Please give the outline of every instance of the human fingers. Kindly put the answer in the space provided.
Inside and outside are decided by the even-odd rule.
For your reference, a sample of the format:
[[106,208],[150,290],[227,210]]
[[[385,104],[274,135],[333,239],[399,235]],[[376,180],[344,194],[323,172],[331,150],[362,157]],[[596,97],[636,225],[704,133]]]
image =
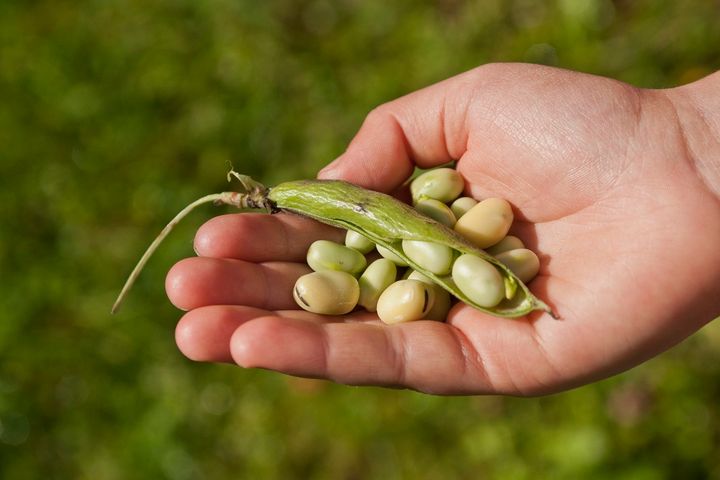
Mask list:
[[355,137],[342,155],[320,172],[319,178],[343,179],[374,190],[389,192],[394,190],[410,176],[415,166],[426,168],[442,164],[460,158],[465,151],[468,133],[466,122],[466,113],[472,97],[469,93],[477,71],[470,71],[381,105],[370,112]]
[[303,261],[311,243],[319,239],[325,239],[342,242],[344,233],[340,230],[297,215],[283,214],[272,215],[264,214],[243,213],[218,216],[213,218],[200,227],[195,237],[194,245],[196,253],[201,256],[219,258],[234,258],[254,262],[277,261]]
[[264,368],[298,376],[330,379],[343,384],[406,387],[421,391],[444,394],[485,393],[495,391],[486,374],[481,358],[460,331],[444,323],[429,321],[421,321],[391,326],[368,323],[319,323],[300,319],[284,318],[274,315],[254,319],[240,325],[232,336],[230,348],[234,361],[244,367]]
[[378,321],[377,316],[368,312],[356,312],[342,317],[313,314],[302,310],[286,310],[272,311],[258,308],[239,305],[211,305],[197,308],[186,313],[178,323],[175,333],[176,343],[183,354],[192,360],[212,362],[233,362],[230,347],[230,339],[237,328],[248,321],[261,317],[276,316],[318,323],[343,322]]
[[294,283],[302,275],[310,272],[310,268],[301,263],[274,262],[256,263],[233,259],[223,259],[200,257],[183,259],[171,268],[166,278],[166,292],[173,305],[183,310],[189,310],[206,305],[246,305],[270,310],[296,307],[292,294]]
[[272,314],[270,311],[252,307],[236,305],[212,305],[194,309],[185,314],[178,323],[175,332],[175,337],[178,347],[185,356],[196,361],[232,362],[229,341],[234,331],[243,323],[254,318]]

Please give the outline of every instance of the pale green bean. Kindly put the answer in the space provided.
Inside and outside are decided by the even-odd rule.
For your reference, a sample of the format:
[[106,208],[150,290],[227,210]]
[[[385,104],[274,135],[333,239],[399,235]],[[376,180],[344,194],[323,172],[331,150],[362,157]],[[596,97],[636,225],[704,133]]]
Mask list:
[[375,248],[375,244],[366,237],[361,234],[351,230],[348,230],[346,234],[345,241],[345,246],[352,248],[364,254],[367,254]]
[[437,275],[445,275],[450,273],[454,256],[453,250],[447,246],[431,242],[408,240],[402,240],[402,246],[403,252],[413,261],[420,265],[427,270]]
[[517,237],[512,235],[508,235],[494,245],[486,249],[486,252],[491,255],[495,256],[503,252],[516,249],[523,248],[525,247],[522,241]]
[[415,209],[425,215],[450,228],[453,228],[456,222],[455,216],[447,205],[435,199],[429,198],[422,198],[415,205]]
[[423,173],[414,179],[411,183],[410,188],[412,197],[415,202],[423,198],[432,198],[445,203],[451,202],[461,194],[464,188],[464,179],[456,170],[449,168],[438,168]]
[[382,257],[390,260],[398,266],[400,267],[404,267],[408,266],[407,262],[394,253],[388,249],[380,245],[377,245],[376,248],[378,252]]
[[365,258],[361,253],[354,249],[326,240],[319,240],[312,243],[307,252],[307,263],[314,271],[331,270],[343,271],[355,275],[359,275],[365,268],[367,263]]
[[531,250],[524,248],[509,250],[501,253],[495,256],[498,260],[507,266],[522,282],[527,283],[535,277],[539,271],[540,263],[536,254]]
[[376,312],[378,300],[384,290],[394,283],[397,275],[397,266],[390,260],[382,258],[370,264],[360,277],[358,281],[360,289],[360,294],[358,304],[370,312]]
[[453,201],[450,207],[455,217],[459,219],[463,215],[479,202],[473,198],[469,197],[461,197]]
[[453,281],[462,292],[473,301],[484,307],[488,308],[496,306],[505,296],[505,285],[498,269],[487,261],[475,255],[469,254],[465,254],[457,258],[453,265],[452,274]]

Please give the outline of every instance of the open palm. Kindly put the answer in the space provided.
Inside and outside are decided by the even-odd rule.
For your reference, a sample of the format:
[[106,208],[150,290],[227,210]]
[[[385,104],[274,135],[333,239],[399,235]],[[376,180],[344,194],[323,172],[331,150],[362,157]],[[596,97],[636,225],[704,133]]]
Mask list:
[[296,310],[291,293],[294,280],[309,269],[302,263],[309,243],[319,238],[342,239],[342,232],[297,216],[240,214],[217,217],[200,228],[195,243],[199,256],[178,262],[167,276],[167,293],[175,305],[189,311],[178,324],[177,345],[190,358],[207,361],[233,361],[244,367],[262,367],[296,375],[327,378],[343,383],[400,386],[435,393],[478,393],[539,394],[570,388],[628,368],[674,345],[720,313],[720,203],[698,171],[670,93],[644,90],[604,78],[532,65],[487,65],[383,105],[372,112],[345,153],[320,174],[326,178],[341,178],[377,190],[393,192],[406,180],[416,165],[425,168],[455,160],[466,181],[466,191],[475,198],[504,197],[512,203],[517,218],[512,231],[541,256],[541,271],[529,287],[561,316],[559,321],[541,312],[514,320],[492,317],[460,303],[452,308],[446,323],[422,321],[392,326],[381,325],[374,314],[356,313],[343,317],[323,317]]

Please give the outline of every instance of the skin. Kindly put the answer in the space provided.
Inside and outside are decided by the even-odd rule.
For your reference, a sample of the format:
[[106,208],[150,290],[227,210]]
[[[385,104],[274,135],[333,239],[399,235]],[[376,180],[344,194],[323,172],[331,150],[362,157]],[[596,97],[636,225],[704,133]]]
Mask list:
[[290,291],[296,278],[309,269],[301,264],[310,243],[320,237],[342,242],[343,233],[302,218],[284,215],[227,215],[214,218],[200,228],[194,241],[198,257],[181,260],[168,273],[166,287],[169,299],[186,312],[176,330],[177,345],[186,356],[197,361],[225,362],[349,384],[401,387],[439,394],[483,394],[538,395],[561,391],[624,371],[672,347],[720,314],[720,85],[720,72],[681,88],[647,91],[610,79],[534,65],[491,63],[378,107],[370,113],[345,153],[321,172],[320,177],[343,179],[380,191],[393,192],[407,179],[415,165],[427,168],[457,159],[457,168],[467,179],[466,194],[477,198],[502,197],[512,204],[516,218],[511,232],[540,255],[541,270],[529,287],[562,317],[558,321],[539,311],[517,320],[490,317],[460,303],[451,309],[446,323],[423,321],[391,326],[381,325],[374,314],[357,313],[342,317],[323,317],[296,310]]

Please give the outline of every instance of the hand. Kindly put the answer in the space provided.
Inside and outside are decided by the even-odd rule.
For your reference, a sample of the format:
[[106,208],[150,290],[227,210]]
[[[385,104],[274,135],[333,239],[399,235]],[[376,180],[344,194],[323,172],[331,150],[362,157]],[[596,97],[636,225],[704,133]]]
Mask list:
[[320,173],[323,178],[341,178],[380,191],[392,192],[407,179],[416,165],[425,169],[454,160],[467,181],[467,193],[476,198],[499,196],[511,201],[517,217],[512,231],[541,256],[541,273],[529,286],[561,316],[560,321],[540,312],[515,320],[492,317],[460,303],[451,310],[446,323],[423,321],[384,327],[373,314],[357,313],[341,318],[320,317],[297,309],[290,294],[296,278],[309,270],[302,264],[307,246],[318,237],[342,241],[342,233],[309,220],[287,215],[234,214],[213,218],[198,231],[195,244],[199,257],[186,259],[174,266],[167,277],[167,292],[174,305],[189,311],[181,320],[176,331],[178,346],[192,360],[235,362],[244,367],[261,367],[301,376],[327,378],[341,383],[398,386],[439,394],[482,393],[533,395],[563,390],[623,371],[671,347],[720,314],[720,184],[713,184],[720,167],[699,161],[718,141],[692,130],[700,117],[688,89],[646,91],[612,80],[540,66],[501,64],[481,67],[383,105],[372,111],[345,153]]

